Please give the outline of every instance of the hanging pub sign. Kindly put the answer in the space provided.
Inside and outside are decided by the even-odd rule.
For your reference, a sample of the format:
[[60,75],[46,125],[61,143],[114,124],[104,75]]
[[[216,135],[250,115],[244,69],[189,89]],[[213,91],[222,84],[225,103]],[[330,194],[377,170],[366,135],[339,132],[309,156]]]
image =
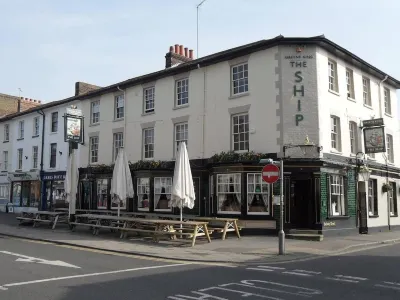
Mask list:
[[377,153],[386,152],[385,137],[385,133],[384,128],[385,127],[382,126],[378,127],[370,127],[364,128],[364,140],[365,152],[366,154],[373,153]]
[[83,142],[83,120],[82,111],[78,109],[74,108],[67,108],[67,112],[64,116],[64,137],[66,142],[70,142],[81,143]]

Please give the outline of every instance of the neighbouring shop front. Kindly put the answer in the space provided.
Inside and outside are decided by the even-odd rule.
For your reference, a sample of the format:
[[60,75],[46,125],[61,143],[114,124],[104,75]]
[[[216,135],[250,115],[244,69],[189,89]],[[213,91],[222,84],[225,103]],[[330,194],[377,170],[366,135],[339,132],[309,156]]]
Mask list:
[[30,212],[37,211],[39,206],[40,200],[40,190],[41,184],[39,178],[39,171],[33,172],[9,172],[8,177],[11,182],[11,195],[10,199],[14,207],[14,212],[19,213],[17,212],[25,211]]
[[0,211],[5,213],[7,204],[10,200],[10,183],[8,179],[8,175],[7,171],[3,171],[1,172],[0,173]]
[[64,185],[66,173],[65,171],[59,171],[55,172],[42,172],[41,176],[41,180],[43,184],[42,191],[42,196],[41,201],[43,210],[53,210],[59,208],[68,208],[69,206],[66,200],[66,195]]

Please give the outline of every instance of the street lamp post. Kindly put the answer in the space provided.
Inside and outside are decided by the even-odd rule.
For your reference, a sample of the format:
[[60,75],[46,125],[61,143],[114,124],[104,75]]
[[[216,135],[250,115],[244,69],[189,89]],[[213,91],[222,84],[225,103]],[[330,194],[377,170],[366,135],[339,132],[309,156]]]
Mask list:
[[359,177],[361,177],[363,182],[368,182],[370,177],[370,171],[365,164],[365,154],[362,152],[358,152],[356,155],[356,165],[355,180],[356,182],[355,187],[355,191],[357,202],[357,208],[358,216],[357,220],[360,234],[368,234],[368,227],[366,221],[366,205],[365,200],[359,194]]

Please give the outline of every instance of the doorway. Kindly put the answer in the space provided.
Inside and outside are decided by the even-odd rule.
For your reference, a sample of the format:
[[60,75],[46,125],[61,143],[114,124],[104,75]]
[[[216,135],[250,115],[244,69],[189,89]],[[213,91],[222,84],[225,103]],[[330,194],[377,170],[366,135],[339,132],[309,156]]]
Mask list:
[[297,179],[291,181],[290,221],[292,228],[305,229],[309,229],[313,227],[315,223],[315,205],[312,192],[312,179]]

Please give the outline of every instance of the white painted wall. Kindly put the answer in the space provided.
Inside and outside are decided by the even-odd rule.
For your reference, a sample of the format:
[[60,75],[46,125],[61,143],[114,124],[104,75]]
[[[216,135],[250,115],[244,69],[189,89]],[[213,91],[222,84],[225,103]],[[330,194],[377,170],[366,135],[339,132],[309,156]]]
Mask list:
[[[0,211],[6,211],[5,204],[9,201],[10,191],[10,184],[8,180],[8,171],[5,171],[4,164],[4,160],[3,151],[8,151],[9,158],[12,154],[12,144],[9,142],[4,142],[4,125],[9,123],[5,122],[7,123],[0,123],[0,164],[1,162],[0,169],[0,186],[2,186],[2,189],[7,189],[8,196],[8,198],[6,194],[3,198],[1,194],[0,196]],[[11,168],[10,167],[10,158],[9,160],[9,164],[7,165],[7,169]],[[11,135],[10,138],[11,140]]]

